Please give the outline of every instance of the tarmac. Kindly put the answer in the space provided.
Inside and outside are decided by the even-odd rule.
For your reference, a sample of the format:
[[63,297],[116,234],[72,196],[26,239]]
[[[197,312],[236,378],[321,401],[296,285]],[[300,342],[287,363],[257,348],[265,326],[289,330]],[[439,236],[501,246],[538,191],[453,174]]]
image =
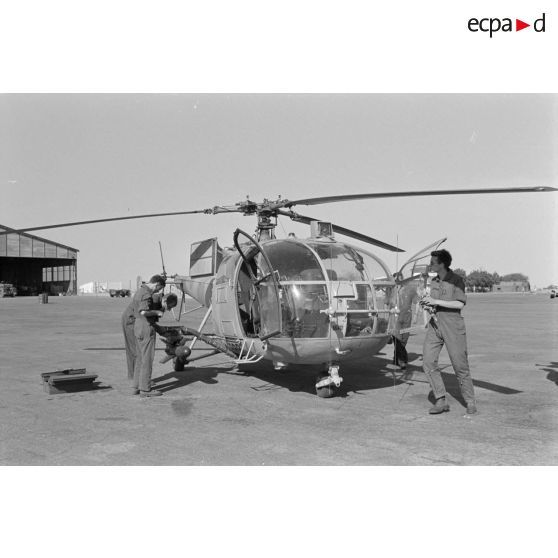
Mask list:
[[[551,300],[547,294],[470,294],[465,312],[470,362],[479,408],[478,416],[466,416],[446,350],[442,351],[440,362],[449,393],[450,412],[435,416],[428,415],[430,389],[421,367],[422,331],[410,338],[408,348],[411,362],[406,376],[388,369],[393,349],[392,344],[363,362],[340,369],[344,380],[338,397],[319,399],[314,392],[315,374],[297,370],[278,374],[270,368],[239,370],[229,358],[219,354],[191,364],[182,372],[173,372],[171,362],[160,364],[163,344],[158,340],[153,377],[164,396],[145,400],[132,395],[127,377],[120,316],[129,299],[89,296],[50,297],[48,304],[40,304],[35,296],[0,300],[0,465],[556,465],[558,461],[558,404],[558,299]],[[86,368],[88,373],[98,374],[99,390],[50,395],[44,391],[40,373],[67,368]],[[183,318],[181,322],[197,327],[204,312],[199,310]],[[162,324],[173,325],[173,316],[167,315]],[[193,353],[201,354],[201,343]]]

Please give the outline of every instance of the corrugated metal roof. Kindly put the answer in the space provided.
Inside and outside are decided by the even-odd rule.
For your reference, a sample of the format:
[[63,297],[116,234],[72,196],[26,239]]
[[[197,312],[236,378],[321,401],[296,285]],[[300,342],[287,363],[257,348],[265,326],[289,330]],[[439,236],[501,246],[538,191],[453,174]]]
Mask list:
[[12,231],[17,235],[41,241],[51,245],[57,246],[66,249],[71,250],[75,252],[79,252],[79,250],[75,248],[56,242],[40,237],[26,233],[20,233],[16,232],[16,229],[11,228],[4,225],[0,224],[0,230],[5,231]]

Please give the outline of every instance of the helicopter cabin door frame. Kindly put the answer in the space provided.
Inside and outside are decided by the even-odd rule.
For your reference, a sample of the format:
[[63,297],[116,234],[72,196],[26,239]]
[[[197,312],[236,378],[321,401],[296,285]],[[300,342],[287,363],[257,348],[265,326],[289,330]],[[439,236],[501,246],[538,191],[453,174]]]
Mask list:
[[411,279],[426,275],[428,266],[428,263],[423,260],[430,257],[430,252],[436,250],[447,240],[447,236],[430,244],[416,253],[403,264],[396,274],[396,283],[399,283],[407,281]]
[[[280,287],[276,272],[273,268],[267,256],[256,239],[240,229],[236,229],[233,236],[234,244],[242,259],[242,264],[239,270],[237,278],[238,283],[239,309],[242,325],[247,335],[257,335],[262,341],[281,334],[282,328],[281,298]],[[239,235],[243,236],[249,241],[241,246],[239,242]]]

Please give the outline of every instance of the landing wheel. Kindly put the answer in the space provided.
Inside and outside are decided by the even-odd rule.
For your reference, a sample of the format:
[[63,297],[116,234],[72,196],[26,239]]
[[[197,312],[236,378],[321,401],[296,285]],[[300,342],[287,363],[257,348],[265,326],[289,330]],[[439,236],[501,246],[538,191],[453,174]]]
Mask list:
[[174,364],[174,371],[183,371],[188,358],[191,354],[191,350],[183,345],[176,348],[175,353],[176,355],[173,362]]
[[185,365],[187,361],[183,358],[181,357],[175,357],[173,361],[174,369],[174,371],[184,371]]
[[[336,389],[335,384],[331,383],[320,387],[316,387],[316,394],[321,398],[332,398],[335,394]],[[323,380],[329,377],[329,374],[325,373],[327,374],[322,374],[318,376],[316,380],[316,384],[320,383]]]

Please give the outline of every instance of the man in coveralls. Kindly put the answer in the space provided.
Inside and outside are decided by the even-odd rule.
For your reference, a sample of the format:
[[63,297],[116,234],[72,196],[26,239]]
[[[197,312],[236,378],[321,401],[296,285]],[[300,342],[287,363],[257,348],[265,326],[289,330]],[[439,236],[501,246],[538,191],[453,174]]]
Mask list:
[[438,275],[432,281],[430,295],[423,298],[421,302],[431,313],[423,348],[423,368],[429,380],[436,401],[433,407],[429,410],[429,414],[438,414],[449,411],[449,405],[446,401],[446,389],[438,365],[438,359],[441,349],[445,344],[460,387],[461,393],[467,405],[467,414],[475,414],[477,410],[475,402],[473,385],[468,363],[465,324],[460,312],[466,302],[465,287],[463,279],[450,270],[452,258],[448,251],[443,249],[431,252],[430,269]]
[[151,379],[155,348],[156,334],[152,324],[163,314],[162,310],[154,309],[153,295],[163,290],[166,282],[164,277],[160,275],[155,275],[146,283],[141,285],[135,293],[131,304],[134,318],[133,333],[134,332],[136,353],[134,366],[132,394],[138,394],[142,397],[150,397],[162,395],[160,391],[151,389]]
[[[124,335],[126,355],[127,365],[127,373],[128,379],[133,380],[134,375],[134,371],[137,355],[137,344],[134,332],[134,326],[136,320],[134,310],[135,303],[133,299],[123,312],[121,322]],[[153,295],[153,306],[152,310],[159,310],[166,311],[177,306],[177,296],[171,292],[161,300],[157,295]],[[151,322],[155,318],[150,318]]]

